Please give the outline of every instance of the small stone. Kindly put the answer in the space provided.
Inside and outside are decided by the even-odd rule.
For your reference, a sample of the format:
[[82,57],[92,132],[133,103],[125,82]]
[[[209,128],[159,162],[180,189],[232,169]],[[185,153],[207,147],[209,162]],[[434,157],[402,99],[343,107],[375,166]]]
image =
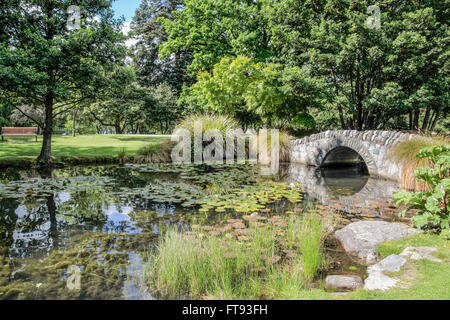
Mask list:
[[396,272],[400,271],[401,267],[407,262],[407,260],[397,255],[394,254],[387,257],[378,263],[368,268],[368,272],[375,271],[385,272],[383,271],[391,272]]
[[364,289],[369,290],[375,290],[386,291],[393,287],[395,287],[398,281],[396,279],[389,277],[385,275],[379,271],[374,271],[369,273],[369,277],[365,280],[364,287]]
[[354,290],[362,287],[363,283],[362,278],[358,276],[353,276],[333,275],[328,275],[325,280],[327,289],[328,288],[343,289],[347,289]]
[[420,260],[425,259],[436,262],[442,262],[442,260],[437,258],[432,255],[432,253],[438,251],[438,249],[437,248],[429,247],[407,247],[400,255],[400,256],[405,258],[409,258],[413,260]]

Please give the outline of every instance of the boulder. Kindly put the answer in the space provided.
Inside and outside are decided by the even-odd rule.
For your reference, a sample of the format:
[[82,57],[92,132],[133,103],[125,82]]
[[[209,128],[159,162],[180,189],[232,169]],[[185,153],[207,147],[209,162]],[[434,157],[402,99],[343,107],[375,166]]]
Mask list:
[[327,288],[342,289],[354,290],[362,287],[363,286],[363,282],[361,277],[357,276],[332,275],[328,275],[325,280]]
[[413,234],[419,233],[422,231],[411,228],[404,224],[400,223],[394,223],[382,221],[359,221],[350,224],[335,233],[335,237],[341,244],[346,252],[350,254],[355,255],[361,259],[365,264],[374,264],[377,260],[377,254],[376,252],[378,245],[388,240],[398,240]]

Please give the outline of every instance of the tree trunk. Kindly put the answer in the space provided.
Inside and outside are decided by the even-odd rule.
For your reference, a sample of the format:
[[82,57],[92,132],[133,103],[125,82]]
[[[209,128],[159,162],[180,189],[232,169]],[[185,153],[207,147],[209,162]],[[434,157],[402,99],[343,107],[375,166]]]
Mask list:
[[73,112],[73,121],[72,136],[75,137],[76,135],[76,109],[74,109]]
[[430,128],[430,131],[433,131],[434,130],[436,125],[441,112],[441,111],[440,107],[436,112],[436,114],[432,124]]
[[419,130],[419,123],[420,109],[416,109],[414,113],[414,130]]
[[429,118],[430,118],[431,109],[432,108],[428,107],[427,106],[425,116],[423,121],[422,128],[423,131],[427,131],[428,127]]
[[413,111],[411,108],[409,111],[409,130],[412,131],[413,129]]
[[43,131],[43,141],[42,145],[41,152],[37,160],[40,165],[47,166],[51,166],[52,162],[51,153],[51,144],[53,121],[53,95],[49,94],[46,98],[45,103],[45,121]]

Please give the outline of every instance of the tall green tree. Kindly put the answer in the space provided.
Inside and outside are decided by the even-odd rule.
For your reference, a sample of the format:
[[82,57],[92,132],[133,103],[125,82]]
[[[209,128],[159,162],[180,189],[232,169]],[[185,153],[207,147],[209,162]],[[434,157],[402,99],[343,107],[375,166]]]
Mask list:
[[247,57],[240,56],[233,60],[225,58],[215,65],[211,73],[207,72],[199,73],[198,82],[191,87],[182,98],[189,104],[199,104],[199,109],[203,107],[205,111],[213,111],[234,116],[246,128],[252,125],[258,126],[263,122],[271,126],[293,127],[293,125],[301,125],[305,127],[314,126],[314,120],[309,112],[314,108],[320,108],[322,83],[315,79],[309,77],[307,72],[298,67],[284,68],[280,65],[268,63],[256,63]]
[[184,0],[143,0],[136,12],[131,24],[132,32],[131,34],[135,36],[137,40],[134,50],[133,60],[139,79],[141,85],[148,87],[157,86],[162,83],[167,83],[180,92],[182,88],[183,83],[192,82],[192,80],[187,74],[186,68],[192,61],[192,55],[191,50],[187,49],[176,50],[170,55],[164,58],[160,56],[159,51],[160,45],[168,40],[168,35],[159,19],[165,19],[171,22],[174,17],[173,12],[182,10],[184,7]]
[[266,19],[264,13],[264,1],[242,0],[185,0],[185,7],[173,13],[173,19],[163,18],[158,19],[163,25],[168,35],[167,41],[161,46],[160,51],[163,57],[168,57],[172,54],[181,50],[190,50],[193,54],[193,61],[187,70],[194,74],[203,71],[211,71],[214,65],[224,58],[235,58],[240,55],[249,56],[257,62],[263,61],[274,53],[269,41],[270,39],[266,31]]
[[177,121],[182,117],[183,107],[177,104],[178,96],[176,90],[170,85],[166,83],[160,83],[159,85],[149,88],[149,94],[144,107],[144,112],[147,124],[157,124],[161,133],[166,134],[170,129],[174,127]]
[[100,92],[98,101],[89,105],[84,112],[90,112],[90,115],[104,127],[110,127],[114,128],[116,134],[123,134],[131,127],[136,127],[136,123],[143,121],[143,109],[146,93],[145,89],[139,86],[134,68],[130,66],[123,67],[119,66],[112,72],[108,76]]
[[[194,74],[211,70],[223,58],[234,59],[239,56],[246,56],[256,63],[277,63],[287,70],[296,66],[309,78],[325,84],[321,93],[327,96],[323,106],[315,115],[316,119],[330,124],[337,123],[342,129],[389,129],[433,130],[438,122],[447,116],[449,109],[449,30],[448,21],[450,0],[407,1],[395,0],[382,1],[356,0],[263,0],[259,1],[231,0],[186,0],[186,8],[173,14],[175,19],[160,19],[169,35],[166,43],[159,48],[164,57],[182,49],[192,50],[195,59],[188,69]],[[184,90],[183,99],[192,103],[202,103],[201,95],[188,96],[192,90]]]
[[[0,87],[3,95],[19,100],[21,104],[45,108],[45,119],[43,123],[36,119],[29,118],[43,128],[43,144],[38,160],[45,165],[51,165],[51,142],[54,120],[57,116],[71,110],[72,106],[85,100],[95,97],[98,88],[102,87],[105,73],[116,64],[122,61],[126,53],[126,48],[122,44],[124,37],[120,31],[120,21],[114,20],[110,0],[5,0],[0,3],[0,18],[2,31],[0,47]],[[68,28],[67,21],[73,16],[67,12],[70,5],[80,6],[80,28]]]
[[[275,61],[285,64],[309,66],[313,76],[324,80],[328,85],[328,92],[342,128],[362,130],[367,129],[382,129],[393,124],[401,125],[397,120],[405,116],[409,118],[408,128],[412,130],[434,128],[438,119],[448,111],[449,60],[448,55],[449,36],[448,15],[449,1],[404,1],[330,0],[289,0],[279,1],[271,0],[267,10],[272,42],[281,54],[274,57]],[[377,5],[373,11],[367,10],[373,5]],[[376,15],[377,9],[381,15]],[[379,26],[375,23],[378,18]]]

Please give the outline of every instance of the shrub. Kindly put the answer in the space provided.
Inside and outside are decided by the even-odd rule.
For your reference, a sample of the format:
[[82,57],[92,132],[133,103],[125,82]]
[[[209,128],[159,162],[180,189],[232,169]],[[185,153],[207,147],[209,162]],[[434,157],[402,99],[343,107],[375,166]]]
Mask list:
[[[289,160],[289,155],[291,148],[291,136],[285,131],[280,131],[279,134],[279,161],[282,162],[288,162]],[[269,128],[267,131],[267,149],[268,155],[270,158],[271,150],[271,131]],[[253,144],[252,146],[253,148],[257,147],[254,144],[257,143],[257,145],[261,145],[261,141],[262,137],[258,134],[257,139],[253,140]]]
[[[183,128],[189,130],[189,131],[193,140],[194,130],[194,123],[198,122],[202,123],[202,135],[208,130],[215,129],[221,132],[224,138],[223,148],[227,147],[225,137],[227,132],[236,129],[240,127],[237,121],[229,116],[217,115],[190,115],[179,123],[176,128],[178,129]],[[280,162],[285,162],[289,161],[289,156],[291,145],[291,137],[286,131],[279,131]],[[246,139],[246,149],[247,155],[250,143],[254,143],[251,145],[254,149],[256,142],[259,146],[261,141],[261,136],[258,135],[256,139],[249,141],[248,135]],[[271,148],[271,130],[267,129],[267,149],[268,155],[270,158]],[[209,142],[204,142],[203,147],[211,143]]]
[[426,187],[425,183],[416,179],[414,172],[421,167],[429,167],[432,165],[429,159],[421,158],[417,156],[421,150],[435,146],[444,145],[448,145],[450,141],[447,137],[441,136],[418,136],[413,139],[403,141],[395,145],[392,150],[391,157],[397,161],[402,162],[403,166],[400,182],[401,187],[407,190],[418,191],[425,191]]
[[427,226],[434,228],[449,228],[449,213],[450,205],[448,201],[448,196],[450,192],[450,180],[449,176],[450,168],[450,146],[435,146],[430,148],[426,148],[419,152],[418,158],[422,159],[426,159],[431,162],[431,167],[420,168],[415,171],[415,177],[426,186],[425,191],[412,193],[404,190],[394,194],[394,203],[408,207],[399,214],[403,217],[408,211],[413,209],[417,210],[417,215],[412,218],[417,227],[421,228]]

